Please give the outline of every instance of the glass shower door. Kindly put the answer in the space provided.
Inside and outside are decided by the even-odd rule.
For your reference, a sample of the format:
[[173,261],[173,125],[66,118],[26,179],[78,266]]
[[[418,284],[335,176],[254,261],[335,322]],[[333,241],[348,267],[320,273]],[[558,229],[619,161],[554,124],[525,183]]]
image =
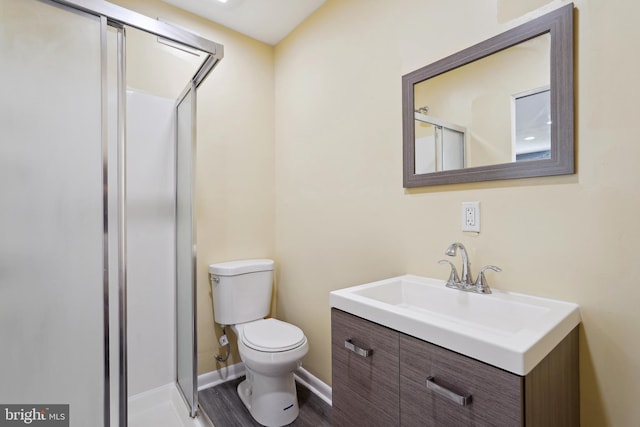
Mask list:
[[441,170],[450,170],[463,169],[465,166],[465,149],[464,145],[465,141],[465,136],[464,132],[442,126],[441,129],[442,165]]
[[76,427],[109,425],[109,397],[108,372],[105,368],[106,342],[105,292],[108,285],[108,251],[105,225],[106,185],[103,174],[106,160],[103,154],[103,142],[101,37],[104,20],[40,1],[0,0],[0,269],[0,420],[31,409],[39,417],[65,418]]
[[177,382],[193,418],[197,413],[197,365],[196,361],[197,349],[196,324],[196,254],[194,199],[195,195],[194,180],[196,105],[196,88],[191,82],[178,102],[177,111],[176,166],[176,288]]

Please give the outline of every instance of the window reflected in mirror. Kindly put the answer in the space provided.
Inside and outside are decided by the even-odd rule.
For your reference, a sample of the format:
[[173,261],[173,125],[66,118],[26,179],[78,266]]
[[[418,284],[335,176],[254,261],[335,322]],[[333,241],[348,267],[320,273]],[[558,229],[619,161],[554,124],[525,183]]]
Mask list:
[[551,129],[550,92],[549,86],[512,96],[512,124],[513,162],[547,159],[551,159]]

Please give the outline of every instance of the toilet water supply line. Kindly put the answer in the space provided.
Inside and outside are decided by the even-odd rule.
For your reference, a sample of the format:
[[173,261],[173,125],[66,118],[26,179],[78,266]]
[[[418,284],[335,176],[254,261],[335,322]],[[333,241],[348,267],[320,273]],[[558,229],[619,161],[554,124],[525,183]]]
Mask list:
[[226,347],[226,354],[227,355],[223,356],[219,354],[215,356],[215,359],[219,362],[226,362],[230,354],[230,344],[228,338],[227,338],[225,329],[226,327],[225,325],[221,325],[223,334],[220,338],[219,341],[220,345]]

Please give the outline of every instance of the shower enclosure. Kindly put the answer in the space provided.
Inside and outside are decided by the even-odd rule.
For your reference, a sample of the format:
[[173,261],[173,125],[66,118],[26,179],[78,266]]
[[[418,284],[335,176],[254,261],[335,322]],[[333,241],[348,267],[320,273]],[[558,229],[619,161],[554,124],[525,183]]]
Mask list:
[[441,171],[460,169],[464,168],[466,164],[465,145],[466,128],[439,119],[420,112],[414,112],[415,128],[415,173],[420,174]]
[[2,201],[0,212],[0,418],[30,413],[65,421],[72,426],[127,426],[127,287],[136,283],[127,284],[126,109],[125,53],[127,29],[135,28],[204,52],[205,59],[176,103],[176,209],[176,292],[177,382],[187,404],[186,411],[195,416],[197,408],[195,309],[195,222],[193,204],[193,157],[195,153],[195,112],[197,88],[222,57],[222,46],[185,31],[100,0],[0,0],[0,197]]

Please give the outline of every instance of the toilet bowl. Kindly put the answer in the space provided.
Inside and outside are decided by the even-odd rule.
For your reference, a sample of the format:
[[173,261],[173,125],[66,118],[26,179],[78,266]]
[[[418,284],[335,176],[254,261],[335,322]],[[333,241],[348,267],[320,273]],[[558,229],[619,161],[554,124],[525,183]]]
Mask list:
[[268,427],[280,427],[291,423],[298,417],[299,409],[293,372],[302,365],[301,361],[308,351],[308,341],[301,329],[291,324],[272,318],[266,318],[270,309],[274,264],[272,260],[258,259],[212,264],[209,268],[213,298],[215,321],[222,325],[229,325],[237,337],[238,351],[246,369],[246,379],[238,385],[237,392],[243,403],[257,422]]
[[280,426],[292,423],[299,415],[299,409],[293,371],[302,365],[301,360],[308,351],[308,342],[301,330],[293,325],[275,319],[269,318],[231,327],[238,337],[238,350],[247,372],[247,379],[240,383],[237,390],[241,399],[256,421],[266,426]]

